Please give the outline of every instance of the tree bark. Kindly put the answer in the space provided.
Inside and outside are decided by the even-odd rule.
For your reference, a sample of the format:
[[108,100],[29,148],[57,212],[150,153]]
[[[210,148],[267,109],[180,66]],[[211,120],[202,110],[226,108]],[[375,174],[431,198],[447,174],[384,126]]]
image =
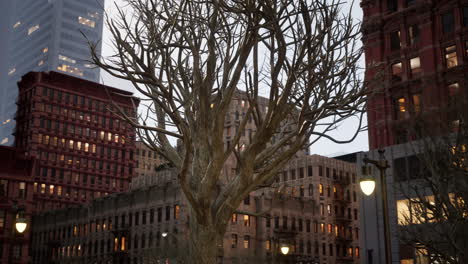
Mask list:
[[218,244],[221,240],[223,235],[222,234],[208,217],[204,219],[203,223],[199,223],[196,218],[192,211],[189,222],[190,227],[189,238],[189,245],[190,259],[188,259],[189,263],[194,264],[217,264],[218,248]]

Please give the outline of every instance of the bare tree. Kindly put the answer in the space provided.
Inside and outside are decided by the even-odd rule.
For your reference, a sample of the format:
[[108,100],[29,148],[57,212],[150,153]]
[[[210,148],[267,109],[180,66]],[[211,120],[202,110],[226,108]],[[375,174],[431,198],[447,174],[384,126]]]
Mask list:
[[432,120],[428,122],[427,116],[415,122],[417,129],[412,129],[413,135],[419,135],[420,140],[411,145],[416,154],[408,161],[410,168],[409,178],[405,178],[400,189],[407,201],[403,207],[400,203],[400,238],[403,243],[409,246],[422,263],[440,263],[457,264],[468,263],[468,206],[466,202],[468,198],[468,129],[467,124],[462,121],[466,119],[466,98],[458,94],[458,102],[446,107],[441,107],[439,112],[431,114],[431,118],[438,117],[436,122]]
[[[189,250],[191,263],[216,263],[217,243],[223,236],[229,219],[240,203],[249,193],[274,177],[295,153],[322,136],[340,144],[351,141],[362,128],[361,123],[365,100],[358,62],[362,52],[359,46],[359,28],[347,13],[342,12],[343,3],[339,0],[244,0],[240,1],[228,0],[195,1],[191,0],[126,0],[126,6],[118,9],[118,18],[106,18],[113,40],[115,54],[107,58],[99,58],[92,45],[94,63],[113,76],[130,81],[143,97],[142,103],[146,108],[137,120],[121,111],[117,114],[138,129],[138,136],[149,146],[177,168],[180,185],[188,201],[190,209],[190,229]],[[240,93],[245,98],[247,107],[229,144],[225,144],[224,128],[230,105]],[[352,117],[359,124],[350,138],[342,140],[334,138],[329,133],[343,121]],[[222,180],[223,167],[229,158],[235,158],[237,166],[236,175],[227,182]],[[257,129],[250,140],[244,144],[242,133],[251,121]],[[170,143],[175,139],[179,142],[178,147]],[[258,102],[264,99],[264,105]]]

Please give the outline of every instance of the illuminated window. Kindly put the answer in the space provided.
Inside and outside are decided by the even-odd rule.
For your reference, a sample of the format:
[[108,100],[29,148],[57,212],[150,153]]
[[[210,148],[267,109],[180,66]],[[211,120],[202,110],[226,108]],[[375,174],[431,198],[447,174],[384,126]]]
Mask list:
[[271,241],[270,240],[266,240],[265,243],[265,249],[268,251],[272,250],[271,249]]
[[414,74],[420,73],[422,71],[421,66],[420,57],[415,57],[410,59],[410,65],[411,73]]
[[84,76],[83,71],[76,67],[73,67],[65,64],[61,64],[63,65],[57,67],[57,68],[59,71],[66,72],[80,76]]
[[43,48],[42,52],[45,53],[49,52],[48,51],[48,47],[44,47],[46,48]]
[[320,228],[322,233],[326,232],[325,231],[325,224],[324,223],[320,223]]
[[244,241],[243,245],[244,243],[244,248],[246,249],[250,248],[250,236],[244,236]]
[[458,64],[456,48],[456,46],[454,45],[445,48],[445,57],[446,67],[449,68],[456,67]]
[[81,150],[81,142],[79,141],[77,141],[77,150]]
[[45,143],[43,144],[47,144],[45,145],[49,144],[49,141],[50,137],[47,135],[45,135],[44,138],[43,142]]
[[331,205],[329,204],[328,203],[327,208],[328,215],[331,215],[332,211],[331,213]]
[[404,97],[402,97],[395,100],[395,111],[396,119],[399,120],[405,119],[407,116],[406,101]]
[[38,24],[34,26],[33,26],[28,29],[28,35],[32,34],[34,32],[39,29],[39,24]]
[[8,75],[11,75],[16,72],[16,68],[13,68],[9,70]]
[[402,72],[402,64],[401,62],[397,62],[397,63],[392,64],[392,76],[397,78],[397,80],[401,80]]
[[105,132],[104,131],[100,131],[100,139],[103,140],[104,140],[105,136]]
[[50,185],[49,188],[49,194],[52,195],[53,195],[54,191],[54,185]]
[[41,184],[41,192],[40,190],[41,194],[45,194],[46,190],[46,185],[45,184]]
[[109,135],[107,137],[107,141],[111,141],[112,139],[112,133],[109,132],[107,135]]
[[40,66],[44,64],[44,62],[45,61],[41,60],[38,62],[38,66]]
[[244,215],[243,218],[244,226],[250,226],[250,219],[249,215]]
[[125,144],[125,136],[121,136],[121,144]]
[[92,147],[92,153],[96,153],[96,144],[93,144]]
[[174,208],[174,219],[177,219],[175,220],[179,219],[180,211],[180,207],[179,205],[175,205]]
[[333,228],[332,224],[328,224],[327,227],[327,229],[328,233],[332,233],[333,232]]
[[85,143],[84,146],[84,150],[85,152],[89,152],[89,143]]
[[62,196],[62,186],[57,186],[57,194],[58,196]]
[[13,28],[16,28],[21,25],[21,22],[20,21],[16,22],[13,26]]
[[69,149],[73,150],[74,145],[74,141],[73,140],[69,140]]
[[323,195],[323,184],[319,184],[319,193],[322,197]]
[[335,236],[339,236],[339,229],[338,225],[335,225],[334,228]]
[[237,223],[237,215],[238,214],[234,213],[231,218],[231,223]]
[[59,60],[61,60],[74,64],[76,63],[76,60],[70,58],[66,56],[62,55],[59,54],[58,56]]
[[114,141],[115,143],[119,143],[119,136],[120,135],[116,134],[114,136]]
[[79,23],[87,26],[93,28],[95,27],[95,21],[79,16],[78,19],[78,21]]

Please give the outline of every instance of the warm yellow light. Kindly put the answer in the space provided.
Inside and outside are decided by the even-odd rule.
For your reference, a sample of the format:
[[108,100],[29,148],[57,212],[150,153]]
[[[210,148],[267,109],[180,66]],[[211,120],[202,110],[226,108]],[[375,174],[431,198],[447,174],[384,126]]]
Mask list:
[[375,180],[373,179],[361,179],[360,182],[360,186],[362,191],[365,195],[369,196],[374,192],[375,186]]
[[16,229],[19,233],[23,233],[27,227],[26,219],[22,218],[18,218],[15,225]]
[[162,234],[162,237],[166,238],[164,237],[167,237],[168,233],[166,232],[162,232],[161,236]]
[[287,255],[289,252],[289,246],[284,245],[282,246],[281,247],[281,251],[283,255]]

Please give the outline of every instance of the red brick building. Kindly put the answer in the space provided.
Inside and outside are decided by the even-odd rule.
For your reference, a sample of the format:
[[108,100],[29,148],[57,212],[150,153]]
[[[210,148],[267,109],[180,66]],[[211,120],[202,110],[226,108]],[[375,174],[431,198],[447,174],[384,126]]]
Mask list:
[[419,128],[410,125],[417,119],[423,117],[431,122],[441,121],[438,125],[431,125],[431,129],[436,129],[442,124],[457,124],[458,118],[444,107],[454,105],[455,99],[463,92],[466,81],[464,76],[467,72],[468,52],[468,0],[362,0],[361,4],[364,13],[363,24],[363,39],[365,52],[366,78],[371,81],[373,78],[384,85],[372,87],[374,90],[381,89],[369,102],[368,107],[369,141],[370,150],[392,145],[404,143],[417,137]]
[[[31,218],[31,213],[33,209],[33,173],[35,170],[35,164],[34,160],[19,156],[15,149],[10,147],[0,147],[0,241],[0,263],[27,263],[30,259],[28,249],[30,242]],[[15,226],[18,209],[24,213],[28,226],[22,235],[16,231]]]
[[16,147],[27,156],[36,158],[38,163],[35,169],[33,187],[35,207],[39,211],[87,202],[94,198],[104,196],[110,193],[126,191],[134,172],[135,131],[129,124],[118,119],[113,112],[117,112],[117,106],[129,116],[136,116],[136,109],[139,101],[131,93],[55,72],[31,72],[24,76],[19,83],[18,111],[16,117]]

